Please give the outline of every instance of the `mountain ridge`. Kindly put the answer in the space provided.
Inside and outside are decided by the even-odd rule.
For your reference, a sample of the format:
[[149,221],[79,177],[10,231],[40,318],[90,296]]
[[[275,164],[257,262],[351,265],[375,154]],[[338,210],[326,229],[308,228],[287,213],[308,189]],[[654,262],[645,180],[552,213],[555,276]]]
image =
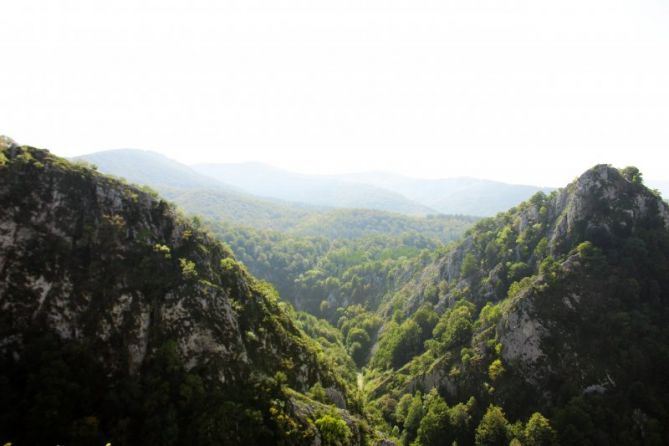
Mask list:
[[191,214],[199,215],[209,220],[249,226],[263,230],[267,229],[298,233],[303,235],[324,234],[334,237],[357,237],[380,231],[369,223],[380,222],[382,228],[396,227],[399,232],[418,227],[431,233],[451,232],[451,226],[459,228],[468,224],[473,218],[456,216],[436,216],[432,218],[416,217],[379,210],[339,209],[257,197],[234,186],[229,186],[191,170],[187,166],[172,161],[156,153],[149,152],[151,162],[147,162],[146,152],[132,150],[127,152],[107,151],[75,158],[93,163],[102,172],[127,179],[138,184],[145,184],[153,188]]
[[[597,438],[610,444],[636,444],[651,434],[656,440],[668,434],[660,427],[669,414],[660,401],[669,390],[660,373],[669,358],[662,346],[669,342],[669,331],[664,328],[669,317],[666,304],[669,294],[669,207],[660,197],[643,186],[636,168],[618,170],[607,165],[597,165],[580,176],[575,182],[549,195],[539,194],[505,213],[480,221],[455,245],[384,304],[385,323],[370,364],[376,371],[370,374],[370,397],[383,407],[388,399],[436,388],[449,404],[464,403],[473,396],[479,404],[502,407],[511,420],[528,417],[535,411],[548,415],[559,434],[559,444],[595,444]],[[632,413],[643,414],[644,421],[632,421]],[[397,420],[391,412],[384,415],[391,423]]]
[[393,191],[367,184],[354,185],[335,177],[303,174],[288,171],[260,163],[230,163],[228,164],[197,164],[192,166],[195,170],[210,177],[229,182],[256,195],[316,205],[340,208],[367,208],[377,210],[397,212],[409,215],[427,215],[437,213],[428,207],[411,201],[403,195]]
[[539,191],[550,192],[551,188],[514,184],[468,177],[458,177],[435,179],[420,179],[382,171],[365,172],[349,174],[310,175],[293,172],[262,163],[250,162],[244,163],[195,164],[192,167],[199,172],[220,180],[226,178],[235,185],[259,195],[267,195],[301,202],[312,193],[311,189],[323,188],[322,182],[329,181],[331,187],[336,184],[356,185],[376,188],[397,194],[425,207],[425,212],[481,216],[489,216],[506,209],[528,198],[534,193]]
[[[227,248],[177,213],[171,205],[153,194],[39,150],[3,139],[0,148],[0,202],[5,211],[0,216],[0,301],[2,306],[0,340],[1,388],[8,400],[0,418],[0,435],[28,444],[93,444],[112,438],[114,443],[127,444],[149,441],[159,444],[249,444],[275,442],[298,444],[318,439],[322,432],[315,426],[333,420],[353,443],[361,442],[360,420],[343,409],[356,407],[351,391],[342,383],[318,347],[295,324],[270,287],[250,276]],[[323,387],[342,408],[325,407],[304,395],[314,384]],[[286,430],[286,422],[299,431]]]

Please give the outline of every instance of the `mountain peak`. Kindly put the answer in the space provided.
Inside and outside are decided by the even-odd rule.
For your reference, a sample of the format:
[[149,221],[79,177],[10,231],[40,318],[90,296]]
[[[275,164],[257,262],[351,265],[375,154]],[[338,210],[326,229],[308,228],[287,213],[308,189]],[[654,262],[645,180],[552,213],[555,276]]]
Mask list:
[[632,166],[620,170],[605,164],[599,164],[588,170],[558,194],[553,202],[556,221],[555,231],[551,240],[554,243],[560,239],[565,243],[574,236],[578,239],[584,239],[622,235],[627,233],[640,224],[662,223],[666,229],[669,225],[669,209],[660,196],[643,185],[641,172]]
[[[621,170],[607,164],[598,164],[586,171],[577,178],[575,182],[579,191],[586,192],[599,189],[607,189],[611,194],[613,190],[623,190],[628,188],[633,185],[635,190],[642,184],[640,174],[636,168],[629,167]],[[638,181],[633,181],[631,175],[622,174],[627,169],[635,169],[638,174]]]

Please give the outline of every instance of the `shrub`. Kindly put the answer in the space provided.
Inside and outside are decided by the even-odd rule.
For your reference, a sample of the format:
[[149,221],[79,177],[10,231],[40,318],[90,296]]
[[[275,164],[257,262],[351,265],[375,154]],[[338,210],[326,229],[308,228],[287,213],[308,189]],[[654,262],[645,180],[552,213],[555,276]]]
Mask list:
[[352,434],[348,426],[344,420],[335,415],[326,414],[318,419],[315,423],[321,435],[321,444],[324,446],[343,446],[348,444]]

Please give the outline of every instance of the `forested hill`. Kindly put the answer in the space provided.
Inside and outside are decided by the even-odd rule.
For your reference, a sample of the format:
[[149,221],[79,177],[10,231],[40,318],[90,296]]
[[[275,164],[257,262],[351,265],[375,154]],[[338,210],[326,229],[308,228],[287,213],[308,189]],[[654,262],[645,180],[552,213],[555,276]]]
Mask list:
[[287,171],[259,163],[240,163],[238,164],[201,164],[193,166],[195,170],[208,176],[237,186],[257,196],[277,198],[283,200],[337,208],[360,208],[386,211],[408,215],[421,216],[438,213],[433,209],[412,200],[397,192],[365,183],[356,183],[333,177],[318,175],[305,175]]
[[[199,229],[159,197],[54,156],[47,151],[17,145],[7,138],[0,140],[0,346],[0,392],[4,397],[0,417],[0,441],[17,444],[132,445],[138,444],[187,445],[324,443],[321,437],[358,445],[370,435],[360,420],[361,408],[351,382],[343,382],[333,361],[298,328],[295,313],[280,302],[272,288],[249,275],[226,247]],[[318,399],[339,405],[325,405],[304,394],[316,387]]]
[[669,440],[669,385],[665,371],[669,363],[669,208],[659,195],[643,186],[641,174],[634,168],[618,169],[599,164],[568,186],[547,196],[541,193],[503,214],[478,222],[457,245],[443,254],[385,304],[380,339],[370,363],[374,370],[368,374],[369,388],[380,416],[406,445],[415,440],[421,445],[457,444],[507,444],[511,439],[521,444],[599,445],[667,444]]
[[87,162],[103,173],[121,178],[136,184],[150,187],[167,199],[172,201],[185,211],[190,213],[219,221],[225,221],[265,229],[283,229],[293,227],[309,215],[322,209],[301,204],[259,198],[227,184],[203,175],[184,165],[154,152],[132,149],[123,149],[98,152],[74,158],[74,162]]
[[[153,152],[127,149],[99,152],[79,157],[75,160],[90,162],[102,172],[126,179],[131,182],[151,187],[189,213],[215,222],[243,226],[263,230],[274,230],[301,236],[319,236],[331,238],[356,238],[381,234],[386,235],[399,234],[409,231],[419,231],[446,241],[459,237],[476,219],[471,217],[455,215],[439,215],[420,217],[414,214],[426,214],[431,213],[417,205],[407,205],[402,197],[398,199],[394,193],[389,193],[393,199],[383,200],[378,193],[370,195],[367,186],[344,183],[346,194],[352,199],[341,201],[318,201],[320,205],[299,203],[299,196],[293,196],[291,201],[261,197],[227,184],[225,175],[219,181],[195,171],[189,167]],[[333,194],[342,194],[339,183],[326,182],[326,188]],[[318,194],[313,188],[305,186],[304,190],[312,194]],[[339,209],[344,203],[357,209]],[[384,205],[374,204],[375,199],[383,201]],[[251,187],[249,192],[258,192]]]
[[260,163],[241,163],[237,164],[202,164],[193,166],[194,170],[243,189],[256,195],[335,207],[362,208],[391,211],[411,215],[426,215],[439,213],[481,216],[491,216],[519,203],[539,191],[548,192],[552,189],[526,185],[519,185],[467,177],[435,179],[413,178],[386,172],[366,172],[354,174],[326,175],[305,175],[279,169]]

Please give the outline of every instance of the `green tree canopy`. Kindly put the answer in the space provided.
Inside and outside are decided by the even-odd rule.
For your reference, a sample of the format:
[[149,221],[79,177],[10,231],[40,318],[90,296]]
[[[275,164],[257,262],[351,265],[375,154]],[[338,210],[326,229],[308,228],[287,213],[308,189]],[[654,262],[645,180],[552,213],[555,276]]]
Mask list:
[[500,407],[491,404],[488,408],[477,428],[475,434],[475,444],[478,446],[506,446],[509,442],[509,423],[503,411]]

